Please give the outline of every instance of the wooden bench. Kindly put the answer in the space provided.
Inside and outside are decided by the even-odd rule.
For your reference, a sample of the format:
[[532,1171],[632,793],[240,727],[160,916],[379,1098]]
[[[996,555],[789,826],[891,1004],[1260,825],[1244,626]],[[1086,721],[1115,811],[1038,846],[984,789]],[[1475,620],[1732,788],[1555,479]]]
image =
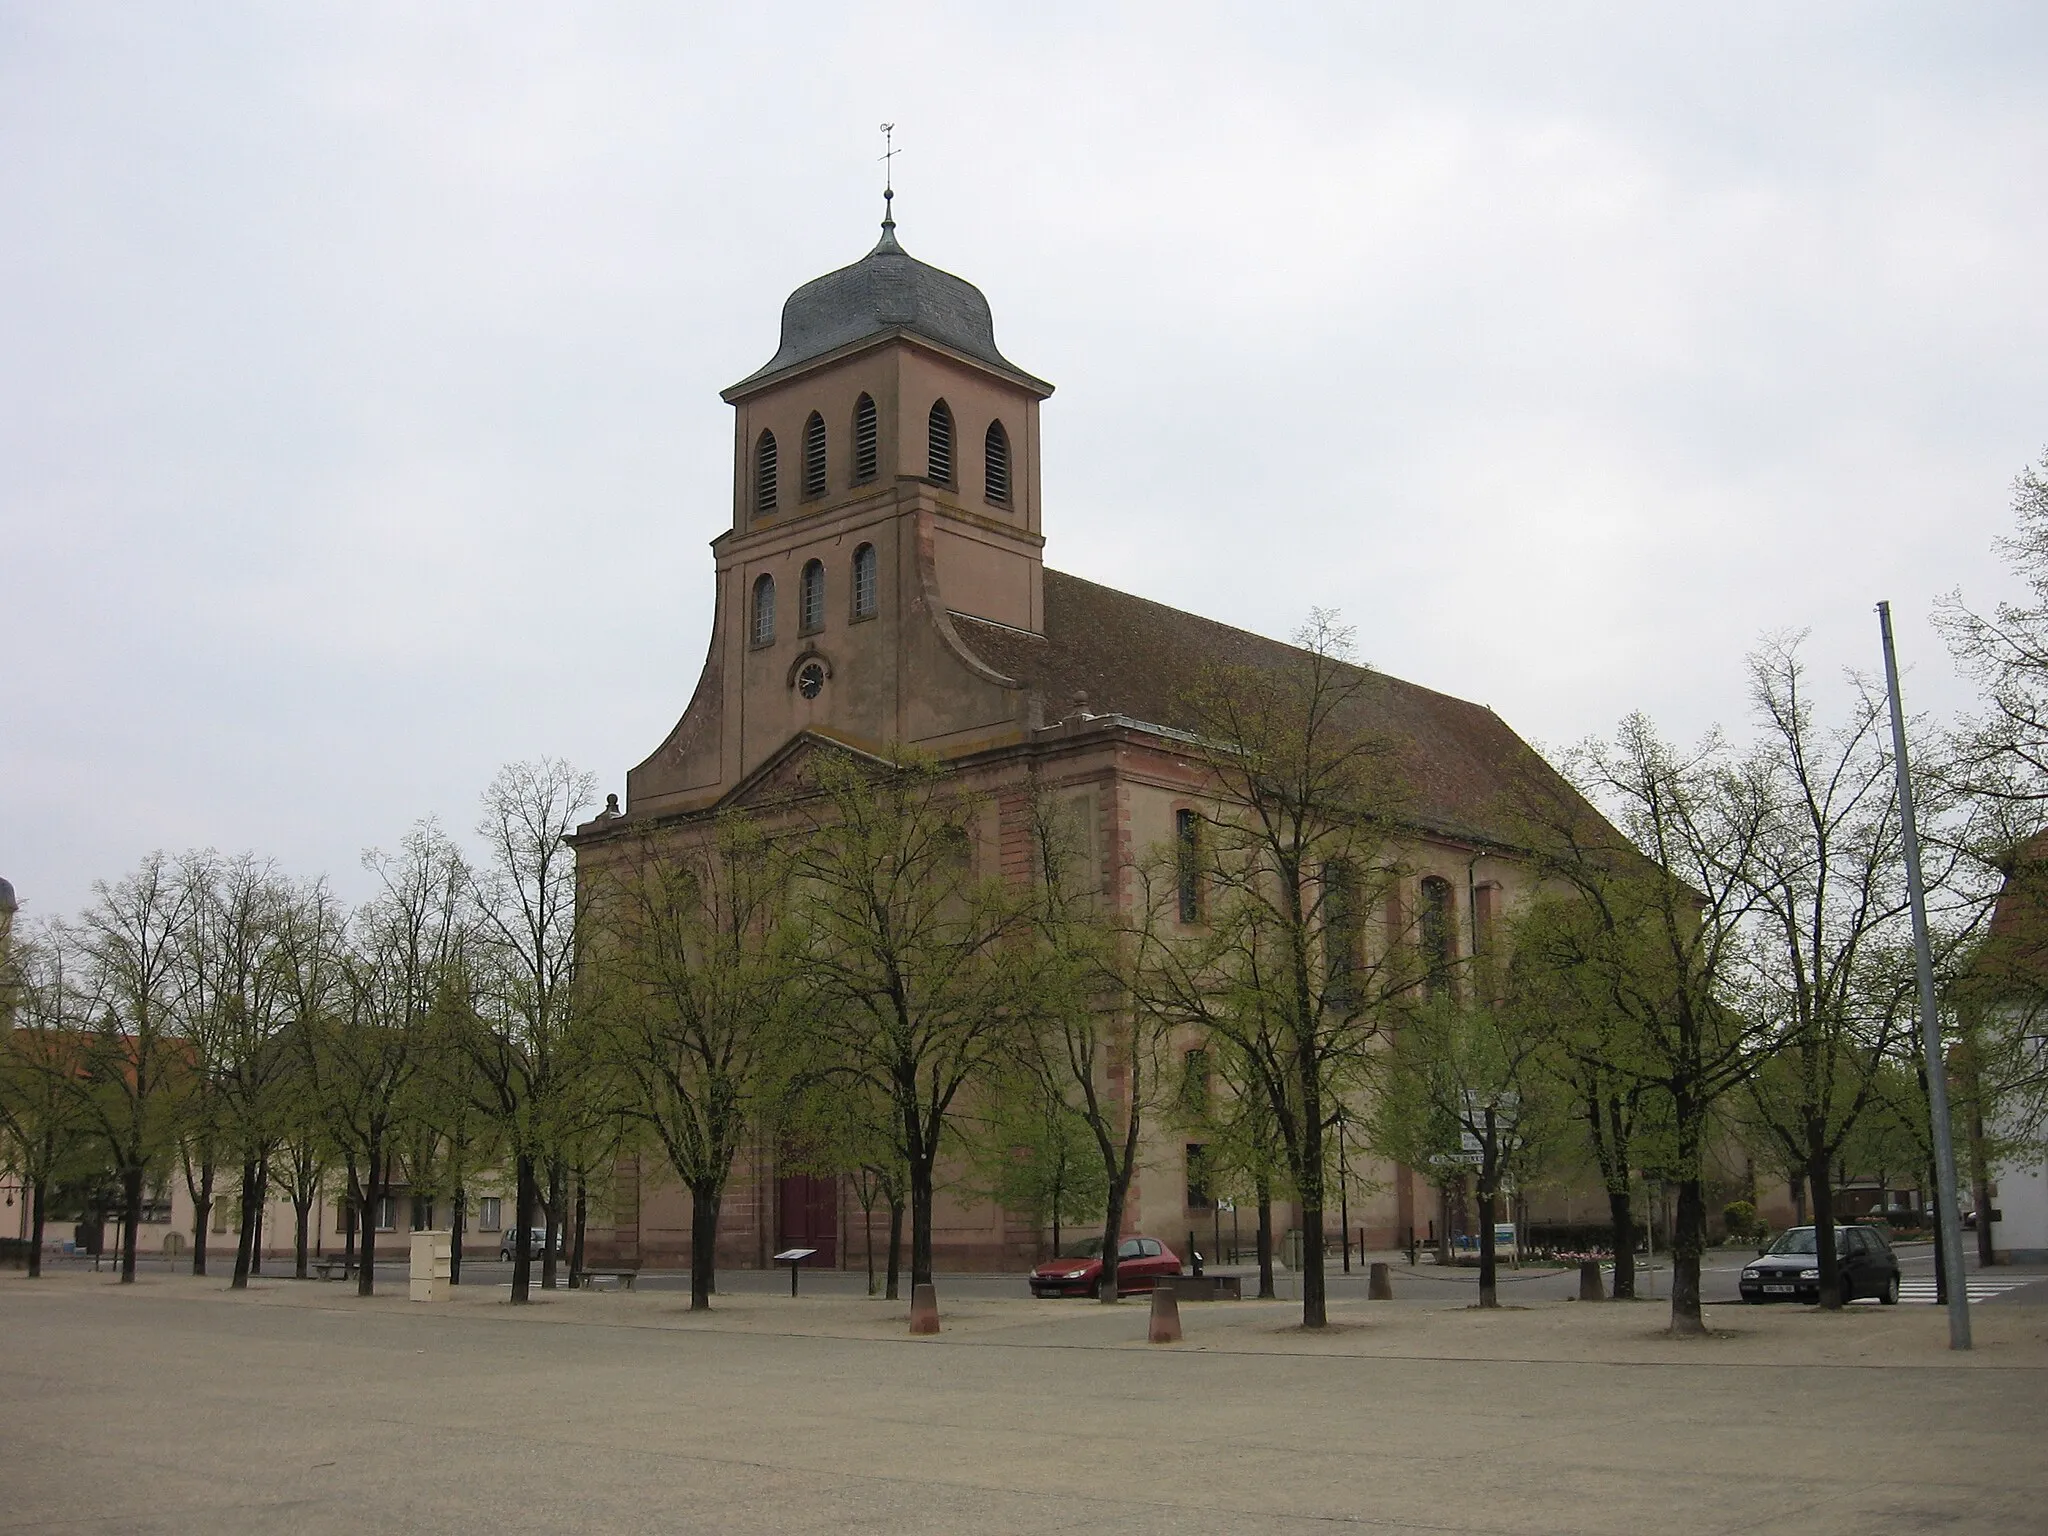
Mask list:
[[352,1260],[322,1258],[313,1260],[311,1265],[320,1281],[329,1281],[338,1277],[345,1280],[356,1276],[359,1266]]
[[636,1288],[637,1269],[587,1269],[582,1271],[579,1277],[582,1287],[586,1289],[601,1289],[597,1282],[604,1281],[614,1282],[619,1289],[633,1292]]

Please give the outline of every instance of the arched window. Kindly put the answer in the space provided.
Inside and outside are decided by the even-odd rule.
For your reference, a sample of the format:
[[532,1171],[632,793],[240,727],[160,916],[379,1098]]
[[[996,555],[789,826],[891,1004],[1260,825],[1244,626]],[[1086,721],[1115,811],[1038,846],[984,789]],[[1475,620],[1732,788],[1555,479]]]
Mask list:
[[821,497],[827,492],[826,446],[826,427],[821,415],[815,412],[810,417],[805,427],[804,454],[803,492],[805,499]]
[[858,620],[871,619],[878,613],[878,575],[876,550],[872,544],[862,544],[856,549],[853,559],[852,599],[853,619]]
[[1008,437],[1000,421],[995,421],[990,424],[985,437],[985,499],[992,503],[1008,506],[1011,500],[1011,481],[1010,448]]
[[772,432],[764,430],[757,440],[754,471],[754,507],[757,514],[773,513],[778,502],[777,470],[778,458],[776,441]]
[[878,417],[875,402],[868,394],[862,393],[856,401],[853,426],[854,444],[854,484],[864,483],[874,480],[878,473],[879,458],[878,445]]
[[764,574],[758,578],[753,587],[751,626],[752,643],[758,647],[772,643],[775,637],[776,601],[775,583],[772,576]]
[[1175,812],[1175,846],[1179,921],[1190,924],[1200,921],[1202,914],[1202,844],[1199,815],[1193,810],[1182,809]]
[[1357,974],[1362,918],[1358,878],[1350,861],[1333,860],[1323,866],[1321,889],[1326,1006],[1341,1011],[1352,1009],[1358,1001]]
[[953,418],[947,403],[940,399],[932,406],[928,420],[928,465],[927,478],[937,483],[950,486],[953,482]]
[[821,561],[811,560],[803,567],[800,580],[800,633],[811,634],[820,631],[824,625],[825,599],[825,572]]
[[1422,907],[1419,916],[1419,938],[1426,996],[1433,999],[1445,991],[1451,983],[1454,958],[1454,920],[1451,884],[1441,877],[1431,876],[1421,882]]

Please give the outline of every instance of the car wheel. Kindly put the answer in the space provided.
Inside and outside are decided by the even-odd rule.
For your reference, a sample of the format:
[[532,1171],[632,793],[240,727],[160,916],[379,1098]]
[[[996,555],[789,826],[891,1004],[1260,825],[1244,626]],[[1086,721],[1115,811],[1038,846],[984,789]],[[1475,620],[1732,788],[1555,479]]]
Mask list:
[[1839,1305],[1846,1307],[1855,1299],[1855,1290],[1852,1278],[1846,1274],[1840,1277],[1838,1284]]
[[1888,1279],[1879,1299],[1884,1306],[1897,1305],[1900,1299],[1900,1277],[1895,1271]]

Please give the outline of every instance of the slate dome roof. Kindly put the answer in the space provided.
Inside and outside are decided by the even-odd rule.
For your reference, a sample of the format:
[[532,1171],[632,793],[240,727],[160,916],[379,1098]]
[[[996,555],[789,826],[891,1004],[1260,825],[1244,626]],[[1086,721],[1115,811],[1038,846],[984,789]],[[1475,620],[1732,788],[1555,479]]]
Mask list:
[[0,877],[0,912],[10,912],[18,910],[15,892],[10,882],[3,877]]
[[972,283],[911,257],[896,240],[893,217],[885,217],[879,243],[861,260],[803,284],[784,302],[779,349],[767,364],[732,387],[727,394],[868,337],[903,329],[1013,374],[1029,378],[997,350],[988,300]]

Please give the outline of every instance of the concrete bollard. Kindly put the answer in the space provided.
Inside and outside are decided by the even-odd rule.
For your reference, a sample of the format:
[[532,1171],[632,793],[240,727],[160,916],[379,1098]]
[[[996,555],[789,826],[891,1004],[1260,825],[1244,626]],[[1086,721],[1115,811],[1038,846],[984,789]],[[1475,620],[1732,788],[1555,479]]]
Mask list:
[[1390,1266],[1385,1262],[1372,1262],[1369,1269],[1368,1300],[1394,1300]]
[[1600,1261],[1589,1259],[1580,1261],[1580,1282],[1578,1299],[1582,1301],[1600,1301],[1606,1299]]
[[1148,1342],[1154,1344],[1181,1342],[1183,1337],[1176,1292],[1171,1285],[1158,1285],[1152,1290],[1148,1337]]
[[911,1306],[909,1331],[913,1334],[934,1335],[941,1331],[935,1288],[931,1283],[914,1285]]

